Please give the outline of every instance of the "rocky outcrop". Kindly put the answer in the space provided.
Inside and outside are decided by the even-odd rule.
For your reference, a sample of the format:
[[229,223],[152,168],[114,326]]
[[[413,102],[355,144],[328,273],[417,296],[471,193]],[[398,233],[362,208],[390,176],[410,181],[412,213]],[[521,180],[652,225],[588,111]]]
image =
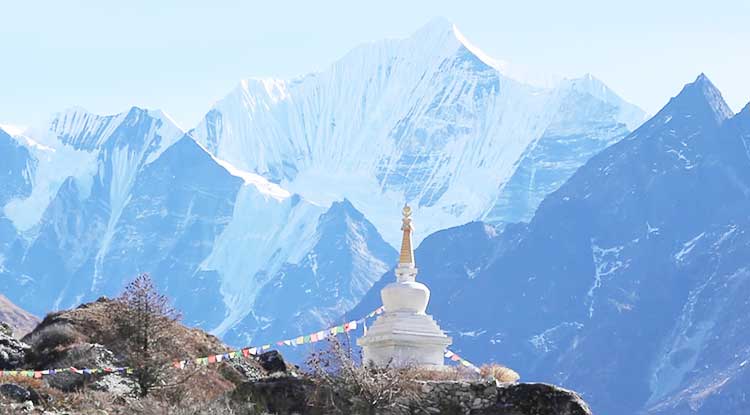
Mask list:
[[278,351],[272,350],[261,354],[258,357],[258,361],[264,370],[265,370],[269,373],[286,372],[287,366],[285,361],[281,354]]
[[[97,374],[81,374],[66,372],[45,378],[49,385],[60,390],[68,392],[79,390],[85,385],[91,389],[111,393],[119,396],[128,395],[137,389],[133,380],[119,373]],[[123,366],[125,363],[116,358],[112,351],[99,344],[81,343],[68,348],[62,358],[57,361],[51,363],[50,367],[68,367],[91,368],[114,367]]]
[[29,345],[18,340],[5,332],[0,331],[0,370],[15,369],[24,365],[26,352],[29,350]]
[[551,385],[542,383],[521,383],[506,385],[497,388],[497,399],[493,408],[494,412],[486,412],[491,413],[510,415],[545,415],[549,414],[564,415],[590,415],[591,411],[588,406],[577,393]]
[[41,400],[40,395],[32,388],[23,387],[13,383],[0,384],[0,396],[16,402],[23,402],[30,401],[37,405]]

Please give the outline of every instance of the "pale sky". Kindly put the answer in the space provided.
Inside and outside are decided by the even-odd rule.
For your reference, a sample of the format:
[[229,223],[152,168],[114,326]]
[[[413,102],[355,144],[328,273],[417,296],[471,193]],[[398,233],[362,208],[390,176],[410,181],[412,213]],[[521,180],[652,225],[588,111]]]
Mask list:
[[323,69],[359,44],[387,38],[405,38],[435,17],[451,20],[469,40],[491,57],[569,78],[591,72],[626,99],[652,114],[702,71],[716,84],[735,112],[750,100],[750,1],[565,0],[535,1],[337,1],[248,1],[136,0],[124,1],[4,1],[0,9],[0,123],[38,125],[58,111],[76,105],[101,114],[119,113],[134,105],[166,111],[186,130],[196,125],[212,104],[228,93],[243,77],[288,78]]

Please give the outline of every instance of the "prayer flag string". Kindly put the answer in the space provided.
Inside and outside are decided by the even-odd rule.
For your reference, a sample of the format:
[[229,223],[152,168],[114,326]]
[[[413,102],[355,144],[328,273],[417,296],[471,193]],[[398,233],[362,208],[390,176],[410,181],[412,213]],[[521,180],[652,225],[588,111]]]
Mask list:
[[[365,334],[367,330],[366,321],[384,312],[385,307],[381,306],[364,317],[350,322],[291,339],[281,340],[273,343],[279,346],[289,346],[294,347],[318,342],[324,340],[328,337],[350,332],[362,326]],[[73,373],[87,375],[115,373],[126,374],[133,374],[135,369],[127,367],[79,368],[71,367],[67,368],[40,370],[0,370],[0,377],[18,377],[39,378],[60,373]],[[248,347],[231,351],[225,353],[173,361],[171,366],[176,369],[185,369],[188,365],[204,366],[226,360],[256,356],[270,349],[271,343],[260,346]],[[480,369],[475,365],[452,352],[448,350],[444,354],[445,358],[464,366],[478,373]]]

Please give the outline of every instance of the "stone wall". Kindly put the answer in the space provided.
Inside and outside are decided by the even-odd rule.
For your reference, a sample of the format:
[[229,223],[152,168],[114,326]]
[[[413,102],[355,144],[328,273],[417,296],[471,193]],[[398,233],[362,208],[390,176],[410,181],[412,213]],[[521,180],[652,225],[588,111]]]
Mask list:
[[[523,383],[499,384],[493,381],[420,381],[417,386],[421,392],[421,399],[417,402],[403,402],[399,409],[380,410],[373,412],[382,415],[433,414],[482,415],[496,414],[501,415],[592,415],[588,405],[574,392],[551,385],[540,383]],[[264,412],[283,414],[317,415],[328,413],[320,408],[313,408],[306,405],[307,398],[312,391],[313,383],[308,380],[292,377],[276,377],[243,384],[234,392],[233,400],[247,403]]]
[[525,383],[499,384],[493,381],[427,381],[422,383],[423,400],[420,409],[426,413],[455,414],[483,414],[532,415],[591,415],[590,410],[585,402],[575,393],[552,385],[540,383]]

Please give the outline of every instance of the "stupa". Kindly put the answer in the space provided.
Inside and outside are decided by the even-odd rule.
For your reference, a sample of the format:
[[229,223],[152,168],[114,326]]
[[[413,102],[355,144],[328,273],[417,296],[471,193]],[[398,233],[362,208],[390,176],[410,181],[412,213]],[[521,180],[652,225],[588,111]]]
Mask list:
[[431,316],[425,314],[430,295],[429,289],[423,284],[416,281],[417,269],[415,263],[411,237],[413,230],[410,207],[406,205],[403,209],[402,229],[403,233],[399,262],[395,271],[396,281],[389,284],[380,291],[384,311],[363,337],[359,338],[357,342],[363,349],[363,363],[379,366],[403,367],[409,365],[433,367],[442,367],[444,363],[444,353],[452,341],[440,328]]

